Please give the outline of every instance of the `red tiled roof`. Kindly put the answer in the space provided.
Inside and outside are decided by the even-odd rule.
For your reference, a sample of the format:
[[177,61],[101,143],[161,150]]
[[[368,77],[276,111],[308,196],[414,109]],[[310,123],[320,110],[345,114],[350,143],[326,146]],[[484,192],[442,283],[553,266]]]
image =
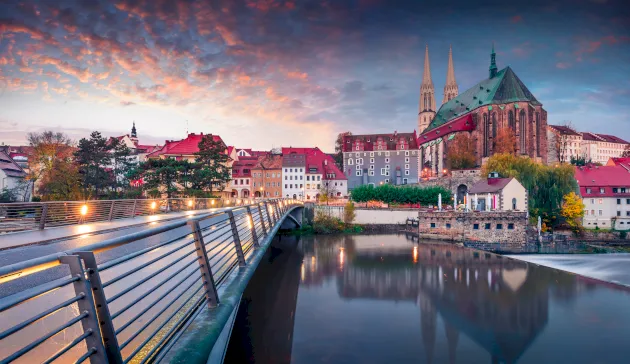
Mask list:
[[282,163],[283,159],[281,155],[276,155],[268,156],[264,155],[266,156],[262,156],[256,157],[257,161],[256,165],[254,169],[263,169],[263,165],[265,170],[274,169],[281,169],[283,165]]
[[[610,166],[606,166],[598,166],[576,167],[575,172],[575,177],[580,188],[580,192],[583,197],[611,197],[619,195],[612,193],[612,187],[630,187],[630,170],[621,165],[616,165]],[[590,194],[585,192],[587,187],[592,189]],[[604,193],[600,193],[599,188],[604,188]],[[630,194],[630,189],[628,190]]]
[[582,133],[583,140],[592,141],[606,142],[613,143],[625,144],[629,144],[628,142],[622,139],[615,136],[603,134],[597,134],[589,132],[586,132]]
[[363,151],[376,151],[377,149],[376,145],[379,138],[382,140],[386,149],[382,150],[397,150],[397,146],[401,138],[405,139],[409,146],[409,149],[418,149],[418,142],[416,133],[415,131],[411,133],[396,133],[398,132],[381,134],[357,135],[347,135],[343,137],[343,152],[350,152],[354,151],[353,146],[356,140],[363,142]]
[[[185,139],[177,141],[165,141],[165,145],[160,149],[149,154],[147,157],[156,157],[160,155],[175,156],[188,156],[193,155],[199,151],[198,144],[202,139],[204,135],[203,133],[199,134],[191,133]],[[214,141],[220,142],[224,144],[222,139],[217,135],[212,135]]]
[[610,157],[606,165],[609,166],[621,165],[630,168],[630,157]]
[[[297,166],[307,166],[307,172],[311,174],[322,174],[324,180],[332,179],[341,180],[346,180],[347,178],[341,170],[336,165],[333,158],[316,147],[314,148],[282,148],[283,154],[284,156],[297,155],[303,155],[305,159],[304,163]],[[327,174],[335,174],[334,178],[328,178]]]
[[554,129],[561,134],[566,135],[574,135],[578,136],[581,134],[569,127],[560,125],[549,125],[547,126],[553,129]]
[[513,178],[489,178],[486,180],[482,180],[476,183],[472,186],[468,192],[472,194],[495,193],[503,189]]

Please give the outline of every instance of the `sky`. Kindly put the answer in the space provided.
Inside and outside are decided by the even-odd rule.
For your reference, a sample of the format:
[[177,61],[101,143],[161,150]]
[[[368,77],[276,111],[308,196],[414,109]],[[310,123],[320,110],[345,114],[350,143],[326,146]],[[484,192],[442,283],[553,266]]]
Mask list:
[[426,44],[429,48],[432,77],[438,106],[442,100],[449,46],[452,46],[456,79],[461,93],[488,76],[491,46],[494,41],[499,69],[510,66],[548,111],[548,124],[572,123],[578,130],[612,134],[630,141],[630,7],[625,0],[510,1],[322,0],[227,0],[223,1],[141,0],[22,1],[0,0],[0,144],[25,144],[26,133],[58,129],[77,141],[95,129],[108,136],[127,134],[135,120],[141,144],[154,144],[185,137],[187,131],[219,134],[228,145],[265,150],[279,146],[316,147],[333,152],[335,136],[347,130],[355,134],[414,131],[417,127],[418,100]]

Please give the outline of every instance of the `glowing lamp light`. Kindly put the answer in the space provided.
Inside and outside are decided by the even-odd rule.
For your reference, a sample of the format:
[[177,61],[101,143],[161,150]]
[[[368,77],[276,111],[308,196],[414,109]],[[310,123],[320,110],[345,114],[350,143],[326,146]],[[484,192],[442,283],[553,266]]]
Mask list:
[[85,216],[87,214],[88,210],[88,206],[84,204],[84,205],[81,206],[80,212],[82,216]]
[[215,204],[215,200],[212,200],[211,203],[211,205],[214,205]]
[[236,204],[240,204],[241,202],[240,198],[239,200],[236,201]]
[[230,200],[226,200],[225,203],[228,204],[230,203]]
[[443,169],[442,173],[445,174],[447,174],[447,170],[445,169]]
[[193,206],[193,201],[191,200],[188,201],[188,206],[191,207]]
[[151,204],[151,208],[153,211],[156,207],[156,203],[154,200]]

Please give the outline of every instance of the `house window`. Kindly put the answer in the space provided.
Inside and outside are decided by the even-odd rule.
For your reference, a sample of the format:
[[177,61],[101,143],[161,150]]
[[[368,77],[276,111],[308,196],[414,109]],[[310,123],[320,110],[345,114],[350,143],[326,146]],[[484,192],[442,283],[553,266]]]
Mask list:
[[287,183],[286,185],[285,183],[284,188],[287,189],[288,187]]
[[405,156],[409,156],[409,151],[405,151]]
[[405,163],[409,163],[410,158],[406,157],[405,159]]
[[274,195],[276,196],[280,196],[279,195],[278,191],[275,191]]
[[374,157],[374,152],[370,152],[370,157]]
[[374,170],[375,166],[374,168],[374,165],[370,165],[369,167],[371,167],[368,169],[373,170]]
[[409,164],[405,164],[405,169],[407,169],[407,171],[410,167],[409,168],[410,165]]
[[603,216],[603,211],[602,210],[598,210],[598,214],[599,216]]
[[476,223],[474,224],[473,225],[473,229],[475,230],[479,230],[479,225],[480,224]]
[[356,172],[356,176],[362,176],[362,171],[361,170],[357,170]]
[[617,199],[617,204],[620,205],[621,203],[621,199]]
[[587,194],[593,193],[592,192],[591,188],[587,188],[586,191]]
[[408,179],[406,178],[403,179],[403,184],[407,184],[408,183]]
[[388,170],[385,168],[381,168],[381,175],[385,176],[388,175]]
[[591,204],[595,204],[595,200],[593,199],[591,199]]
[[385,154],[385,156],[389,157],[390,156],[390,152],[388,151],[386,151]]
[[591,213],[589,213],[593,216],[595,216],[595,210],[591,210]]
[[389,179],[385,179],[384,182],[385,183],[389,183]]
[[502,224],[497,224],[496,227],[497,230],[502,230],[503,226]]
[[620,217],[621,215],[621,211],[617,211],[617,216]]
[[626,204],[630,204],[630,199],[626,199]]
[[513,198],[512,201],[512,210],[516,210],[517,203],[517,199],[515,198]]
[[405,175],[410,175],[410,171],[408,170],[406,170],[405,173]]
[[358,164],[356,167],[356,170],[360,170],[361,168],[360,164],[359,166]]
[[601,204],[603,204],[603,199],[598,199],[598,203]]
[[585,217],[586,216],[588,216],[588,210],[584,210]]
[[446,223],[446,228],[449,229],[451,228],[451,224],[450,223]]
[[612,191],[614,193],[618,193],[618,188],[613,188]]
[[604,188],[600,188],[600,194],[601,194],[605,193],[605,189]]
[[514,228],[514,224],[512,223],[508,223],[508,230],[513,230]]
[[485,225],[485,229],[488,230],[492,229],[491,228],[491,224],[490,223],[486,223]]
[[351,158],[349,159],[348,160],[348,165],[353,165],[353,159]]
[[630,211],[626,211],[626,216],[630,216]]
[[373,163],[371,164],[375,163],[375,162],[374,158],[370,158],[370,163]]
[[436,226],[436,224],[434,223],[430,223],[430,227],[433,228],[437,227]]
[[385,158],[385,163],[389,163],[390,161],[390,159],[389,158]]
[[368,174],[370,176],[374,176],[374,170],[370,170]]

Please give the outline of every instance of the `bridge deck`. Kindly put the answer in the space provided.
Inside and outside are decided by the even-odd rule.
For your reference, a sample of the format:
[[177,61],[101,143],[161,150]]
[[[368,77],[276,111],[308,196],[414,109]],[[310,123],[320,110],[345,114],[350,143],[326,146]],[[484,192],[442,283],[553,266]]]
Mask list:
[[[16,262],[0,267],[0,326],[0,360],[4,362],[22,361],[37,362],[58,359],[72,361],[88,358],[94,363],[148,362],[156,360],[168,350],[169,356],[178,353],[171,345],[181,335],[181,342],[187,342],[186,328],[193,318],[211,313],[215,330],[222,330],[255,268],[274,235],[290,212],[302,206],[300,202],[292,200],[270,200],[254,204],[159,224],[155,227],[24,261]],[[212,340],[213,335],[204,335],[204,340]]]

